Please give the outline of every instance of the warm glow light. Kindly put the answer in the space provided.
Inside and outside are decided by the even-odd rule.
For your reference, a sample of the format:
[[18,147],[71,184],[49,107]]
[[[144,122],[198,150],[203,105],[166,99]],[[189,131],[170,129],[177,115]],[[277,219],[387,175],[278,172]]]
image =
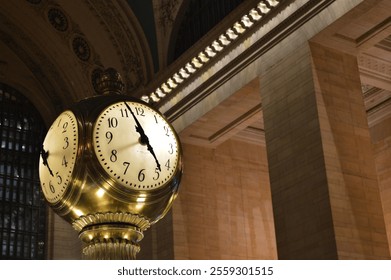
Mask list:
[[179,72],[180,75],[184,78],[188,78],[190,76],[186,71],[184,68],[181,68]]
[[135,208],[137,209],[135,210],[140,210],[144,207],[144,203],[138,203],[140,204],[136,204]]
[[216,42],[215,40],[212,44],[212,46],[216,51],[220,51],[224,48],[221,46],[220,45],[217,41]]
[[165,95],[163,91],[162,91],[159,87],[156,91],[157,96],[160,98],[165,97]]
[[220,35],[219,39],[224,46],[228,45],[230,42],[224,34],[223,34],[221,35]]
[[97,192],[96,190],[96,195],[100,198],[102,198],[105,193],[105,190],[101,188],[99,188]]
[[153,101],[154,102],[158,102],[160,99],[155,93],[151,93],[150,97]]
[[236,35],[234,31],[230,28],[229,28],[226,33],[228,37],[232,40],[237,38],[239,36],[237,35]]
[[213,57],[217,54],[208,46],[205,50],[205,51],[209,57]]
[[205,53],[201,52],[200,52],[198,56],[199,59],[204,63],[209,61],[209,59],[206,55]]
[[[150,97],[146,95],[143,95],[141,98],[143,101],[149,103],[150,99]],[[149,94],[152,96],[154,93]]]
[[161,86],[161,87],[165,93],[167,93],[171,92],[171,88],[165,83],[164,82]]
[[168,84],[171,88],[175,88],[177,85],[171,78],[170,79],[169,78],[167,82]]
[[202,65],[197,58],[193,58],[192,60],[192,64],[197,68],[203,67],[202,66]]
[[277,0],[267,0],[267,1],[270,5],[274,7],[278,5],[279,3],[279,1]]
[[173,79],[178,83],[184,82],[183,81],[183,79],[176,73],[175,75],[174,73]]
[[247,28],[252,26],[253,25],[253,21],[252,23],[250,19],[246,14],[245,16],[243,16],[241,21]]
[[187,63],[186,66],[185,65],[187,71],[191,73],[193,73],[197,70],[189,63]]
[[233,27],[238,33],[242,34],[245,30],[240,23],[236,22]]
[[75,208],[74,210],[73,208],[73,212],[78,216],[83,216],[83,212],[80,210]]
[[265,4],[261,2],[261,3],[258,4],[258,8],[262,11],[261,12],[265,14],[269,12],[270,10]]
[[249,14],[253,19],[257,21],[261,18],[263,17],[254,9],[252,9]]

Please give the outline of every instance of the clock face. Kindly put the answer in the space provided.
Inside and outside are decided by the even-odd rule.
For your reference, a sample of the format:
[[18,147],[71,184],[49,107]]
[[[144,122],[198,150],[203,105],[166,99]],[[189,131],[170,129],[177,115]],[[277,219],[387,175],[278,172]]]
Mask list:
[[43,143],[39,165],[39,175],[43,192],[46,198],[49,203],[57,203],[63,196],[71,181],[72,175],[74,169],[78,144],[78,131],[77,122],[74,114],[70,111],[64,111],[54,122],[47,133]]
[[164,185],[172,179],[176,172],[179,162],[179,144],[175,132],[160,113],[142,103],[128,101],[124,102],[119,102],[109,106],[99,115],[93,130],[93,140],[95,153],[101,165],[108,175],[121,185],[127,188],[137,190],[149,190],[156,189]]

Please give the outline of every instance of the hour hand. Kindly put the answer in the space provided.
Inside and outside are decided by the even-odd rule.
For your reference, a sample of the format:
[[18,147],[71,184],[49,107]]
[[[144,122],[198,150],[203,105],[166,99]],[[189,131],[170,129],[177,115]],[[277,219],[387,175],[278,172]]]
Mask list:
[[47,160],[49,155],[49,151],[45,151],[44,148],[44,146],[42,145],[40,154],[41,154],[42,159],[43,163],[43,165],[44,165],[48,168],[50,175],[54,177],[52,170],[50,168]]

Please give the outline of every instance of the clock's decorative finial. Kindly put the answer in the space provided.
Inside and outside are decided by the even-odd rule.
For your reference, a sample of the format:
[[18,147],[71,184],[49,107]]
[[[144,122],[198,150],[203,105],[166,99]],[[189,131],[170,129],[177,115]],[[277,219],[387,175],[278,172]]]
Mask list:
[[97,76],[96,81],[95,79],[96,90],[98,94],[117,93],[122,94],[124,90],[124,84],[121,75],[113,68],[108,68],[100,72]]
[[169,210],[177,194],[182,171],[182,151],[178,135],[162,114],[146,103],[128,95],[121,94],[124,88],[120,74],[112,68],[96,73],[94,88],[102,94],[82,100],[70,109],[62,113],[52,126],[46,137],[41,150],[40,171],[41,186],[47,201],[54,211],[68,221],[78,231],[80,239],[85,243],[84,254],[87,259],[134,259],[140,249],[139,242],[143,237],[143,232],[163,217]]

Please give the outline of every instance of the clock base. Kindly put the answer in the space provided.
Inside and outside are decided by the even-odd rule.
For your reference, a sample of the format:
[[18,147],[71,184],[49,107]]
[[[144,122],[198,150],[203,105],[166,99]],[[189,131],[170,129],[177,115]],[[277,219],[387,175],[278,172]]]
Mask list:
[[132,260],[136,259],[136,254],[140,251],[140,247],[138,243],[143,237],[143,235],[139,229],[131,225],[120,223],[107,223],[109,224],[104,224],[89,226],[86,227],[80,232],[79,237],[87,246],[83,249],[83,254],[85,259],[96,260]]
[[93,260],[135,260],[137,254],[140,250],[140,246],[138,244],[134,244],[125,240],[106,240],[103,242],[96,242],[92,244],[87,245],[83,250],[84,259]]

